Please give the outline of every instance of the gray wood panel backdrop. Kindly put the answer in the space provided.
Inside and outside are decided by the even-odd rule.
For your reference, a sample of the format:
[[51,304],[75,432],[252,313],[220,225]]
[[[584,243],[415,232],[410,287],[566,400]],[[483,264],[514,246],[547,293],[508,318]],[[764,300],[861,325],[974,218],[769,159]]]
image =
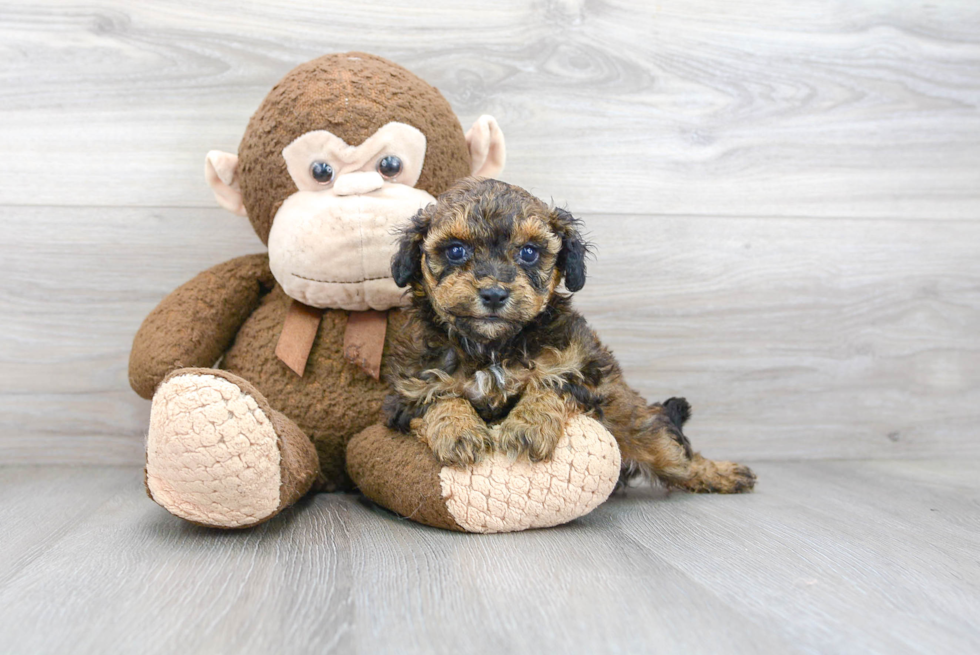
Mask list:
[[141,320],[165,294],[203,268],[262,247],[244,220],[218,210],[203,180],[203,155],[212,148],[234,151],[250,114],[273,84],[292,66],[326,52],[362,50],[393,58],[441,89],[467,127],[481,112],[496,115],[508,138],[509,162],[503,178],[563,205],[586,220],[599,253],[578,303],[618,355],[633,383],[652,399],[685,394],[696,407],[690,431],[697,445],[712,456],[757,459],[978,456],[980,410],[980,4],[973,0],[926,3],[892,0],[786,1],[523,1],[394,3],[373,1],[243,3],[88,1],[3,2],[0,13],[0,462],[140,463],[149,405],[128,390],[126,365],[130,341]]

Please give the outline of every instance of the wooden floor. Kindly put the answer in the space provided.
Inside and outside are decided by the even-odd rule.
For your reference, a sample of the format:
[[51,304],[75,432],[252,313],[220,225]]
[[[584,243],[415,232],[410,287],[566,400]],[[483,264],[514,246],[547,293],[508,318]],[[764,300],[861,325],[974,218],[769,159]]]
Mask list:
[[133,467],[11,467],[1,468],[0,653],[414,653],[856,653],[976,653],[980,645],[980,462],[895,460],[756,463],[760,487],[750,496],[710,497],[639,488],[613,498],[583,519],[556,529],[490,536],[451,534],[402,520],[351,494],[318,495],[255,531],[225,532],[199,528],[170,516],[141,493],[141,472]]

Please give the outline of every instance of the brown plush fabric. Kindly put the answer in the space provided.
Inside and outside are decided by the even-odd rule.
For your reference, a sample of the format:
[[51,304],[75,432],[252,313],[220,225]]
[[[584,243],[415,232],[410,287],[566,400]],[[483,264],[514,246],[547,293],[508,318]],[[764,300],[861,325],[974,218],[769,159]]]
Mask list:
[[344,336],[344,353],[348,361],[357,365],[376,380],[380,378],[380,370],[387,325],[387,312],[370,310],[361,312],[350,312]]
[[408,70],[380,57],[363,53],[354,52],[323,56],[294,68],[271,91],[250,120],[239,149],[241,190],[249,218],[260,239],[266,244],[274,216],[285,199],[297,190],[279,153],[297,137],[312,130],[328,130],[351,145],[359,145],[387,122],[401,122],[417,128],[426,135],[427,145],[424,165],[416,187],[436,196],[470,173],[470,158],[462,128],[450,105],[440,93]]
[[442,529],[465,531],[452,517],[442,496],[440,473],[442,467],[435,459],[430,449],[415,438],[392,431],[380,424],[369,427],[353,437],[347,447],[347,464],[350,475],[357,482],[359,490],[375,502],[411,520]]
[[308,436],[292,421],[280,412],[271,410],[269,414],[273,427],[280,440],[281,467],[280,510],[291,505],[308,492],[318,478],[320,470],[316,450]]
[[319,469],[316,451],[307,435],[289,418],[272,408],[267,399],[256,387],[243,378],[223,370],[204,368],[185,368],[173,372],[164,379],[186,374],[211,375],[225,379],[234,384],[254,399],[259,408],[268,416],[279,441],[281,482],[279,511],[289,506],[308,492],[318,477]]
[[[268,419],[267,425],[275,442],[266,453],[254,440],[262,430],[244,433],[252,444],[247,465],[252,474],[247,480],[240,470],[225,465],[225,474],[219,473],[223,460],[208,469],[213,477],[199,477],[196,471],[180,470],[180,477],[171,477],[174,469],[157,459],[153,461],[158,488],[163,494],[159,499],[151,488],[149,445],[147,466],[144,470],[144,484],[151,499],[173,512],[178,510],[183,518],[199,525],[224,529],[250,527],[269,520],[308,492],[319,475],[319,467],[314,446],[303,432],[289,419],[272,408],[260,392],[244,379],[222,370],[206,368],[185,368],[174,371],[163,379],[160,393],[167,388],[167,382],[189,378],[203,380],[221,379],[252,399],[258,411]],[[198,504],[190,497],[177,495],[181,503],[169,506],[175,499],[172,487],[185,481],[185,473],[202,485],[212,484],[218,495],[210,504]],[[254,494],[262,484],[262,467],[266,462],[277,469],[273,503],[263,508],[256,498],[241,497],[250,490]],[[195,427],[189,431],[195,435],[207,434],[196,422],[197,418],[216,426],[220,423],[219,433],[225,429],[234,405],[227,405],[218,417],[212,411],[216,405],[212,404],[195,419]],[[193,461],[215,455],[216,451],[208,452],[216,444],[199,438]],[[157,457],[180,456],[176,452],[189,444],[176,441],[157,451]],[[248,416],[247,403],[236,400],[243,412],[235,411],[236,416]],[[221,493],[226,494],[229,487],[234,490],[232,498],[225,497],[223,505]],[[153,419],[148,440],[153,441]],[[243,512],[247,518],[243,520],[234,514]],[[264,451],[266,456],[263,461],[256,460]],[[211,401],[221,403],[221,399],[212,396]],[[247,513],[249,509],[260,512],[255,514]]]
[[275,351],[278,358],[299,376],[303,376],[308,358],[318,331],[323,311],[322,309],[309,306],[294,299],[289,306]]
[[[281,288],[277,288],[263,298],[260,305],[245,322],[222,364],[223,368],[256,384],[273,408],[291,418],[315,444],[321,467],[322,476],[318,489],[334,491],[351,487],[344,466],[344,452],[349,437],[380,420],[382,400],[389,390],[384,382],[373,379],[358,366],[348,362],[343,355],[343,337],[349,312],[338,310],[325,310],[302,377],[299,377],[276,356],[275,350],[290,301]],[[403,311],[391,310],[387,334],[397,334],[406,320]],[[382,356],[382,380],[388,368]]]
[[[219,367],[238,377],[268,403],[277,435],[284,435],[283,451],[289,470],[305,471],[311,454],[302,447],[301,432],[314,443],[320,475],[314,485],[318,490],[336,490],[351,487],[345,466],[345,451],[350,437],[379,421],[387,384],[373,378],[344,358],[343,337],[349,312],[328,308],[323,314],[302,377],[288,368],[275,354],[290,300],[270,272],[267,254],[239,258],[209,269],[174,291],[147,317],[135,338],[130,361],[130,383],[141,396],[149,399],[168,373],[186,367]],[[328,130],[351,145],[359,145],[385,123],[403,122],[424,132],[427,146],[424,163],[416,187],[436,196],[470,173],[470,156],[462,128],[450,106],[438,91],[405,69],[382,58],[362,53],[326,55],[293,69],[275,86],[252,117],[239,147],[239,178],[246,212],[259,238],[266,244],[276,211],[296,189],[282,155],[283,148],[307,131]],[[285,475],[283,503],[292,503],[308,482],[302,475],[294,480]],[[398,334],[406,320],[401,310],[388,312],[387,336]],[[381,366],[382,380],[386,374],[387,342]]]
[[212,367],[233,341],[240,327],[259,304],[262,295],[273,288],[275,281],[269,269],[268,257],[265,253],[240,257],[213,267],[201,273],[168,295],[145,319],[135,337],[129,361],[129,377],[132,388],[143,398],[151,398],[155,389],[171,371],[183,367]]

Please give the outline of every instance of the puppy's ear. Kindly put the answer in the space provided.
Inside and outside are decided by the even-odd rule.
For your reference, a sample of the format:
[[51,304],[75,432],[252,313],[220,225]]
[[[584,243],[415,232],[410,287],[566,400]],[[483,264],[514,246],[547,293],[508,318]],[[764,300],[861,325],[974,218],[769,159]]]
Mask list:
[[398,287],[404,287],[414,281],[421,281],[421,248],[431,222],[431,213],[436,205],[432,203],[427,207],[419,210],[406,227],[401,230],[398,242],[398,250],[392,259],[391,266],[392,277]]
[[586,259],[591,247],[582,237],[580,231],[581,222],[564,209],[558,208],[553,210],[554,224],[557,234],[562,240],[562,248],[558,256],[557,264],[562,272],[564,277],[565,287],[572,292],[578,291],[584,287],[586,276]]

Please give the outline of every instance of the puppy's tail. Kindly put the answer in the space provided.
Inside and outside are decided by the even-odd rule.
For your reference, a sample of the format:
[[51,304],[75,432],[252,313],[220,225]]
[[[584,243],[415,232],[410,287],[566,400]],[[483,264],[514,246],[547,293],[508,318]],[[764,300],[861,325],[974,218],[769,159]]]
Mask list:
[[662,404],[664,411],[669,419],[678,430],[681,430],[683,426],[688,420],[691,414],[691,407],[685,398],[671,397]]

